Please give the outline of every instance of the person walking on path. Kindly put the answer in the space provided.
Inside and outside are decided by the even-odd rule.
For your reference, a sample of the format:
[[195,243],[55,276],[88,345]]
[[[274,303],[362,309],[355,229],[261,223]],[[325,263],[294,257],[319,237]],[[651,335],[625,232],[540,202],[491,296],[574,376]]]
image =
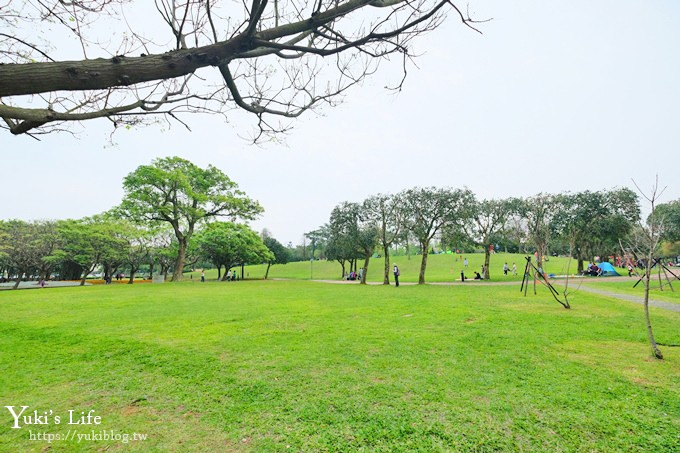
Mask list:
[[393,269],[393,271],[395,282],[396,287],[400,286],[399,285],[399,280],[400,272],[398,267],[396,263],[395,262]]

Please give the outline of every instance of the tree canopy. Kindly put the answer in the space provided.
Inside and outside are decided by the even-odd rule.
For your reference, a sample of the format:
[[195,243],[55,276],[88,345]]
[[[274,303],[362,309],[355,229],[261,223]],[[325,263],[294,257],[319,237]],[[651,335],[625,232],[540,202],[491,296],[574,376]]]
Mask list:
[[[658,205],[655,213],[658,217],[663,226],[662,239],[671,242],[676,242],[680,241],[680,200],[675,200],[668,203],[660,204]],[[648,219],[648,223],[652,220]]]
[[234,219],[252,220],[263,211],[262,207],[239,190],[237,184],[229,179],[222,171],[211,165],[203,169],[186,160],[176,157],[154,159],[151,165],[140,166],[125,178],[123,184],[125,196],[119,210],[122,215],[139,222],[166,223],[172,227],[179,244],[173,280],[181,280],[188,242],[195,230],[197,224],[219,216]]
[[473,22],[449,0],[321,0],[314,2],[291,0],[270,2],[263,0],[240,3],[212,0],[173,1],[97,0],[72,1],[12,0],[0,3],[0,115],[4,128],[15,134],[50,132],[62,128],[64,124],[108,117],[115,127],[143,122],[146,115],[160,115],[186,125],[180,116],[195,112],[226,114],[235,107],[257,116],[256,140],[263,133],[283,132],[289,126],[273,118],[293,118],[321,104],[335,104],[342,93],[377,71],[382,60],[400,60],[404,75],[396,79],[394,89],[400,89],[410,61],[415,55],[411,43],[414,38],[437,27],[451,8],[469,28]]
[[473,201],[473,193],[466,189],[456,189],[429,187],[427,188],[414,188],[404,191],[400,197],[403,198],[408,228],[418,241],[422,251],[422,258],[418,284],[424,284],[428,253],[431,242],[435,236],[441,233],[446,225],[457,222],[465,215]]
[[223,265],[225,269],[224,277],[229,269],[240,264],[269,262],[274,259],[274,255],[265,245],[259,235],[245,225],[228,222],[216,222],[207,225],[197,233],[194,239],[198,253],[209,260],[220,269]]

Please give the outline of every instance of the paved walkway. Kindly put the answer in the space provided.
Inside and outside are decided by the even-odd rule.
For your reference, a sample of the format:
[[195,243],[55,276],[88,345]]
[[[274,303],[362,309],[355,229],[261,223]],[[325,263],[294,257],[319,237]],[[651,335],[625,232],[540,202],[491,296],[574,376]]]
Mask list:
[[[582,286],[578,289],[588,292],[609,297],[615,298],[626,301],[642,305],[644,304],[644,297],[627,294],[616,293],[611,291],[587,286]],[[660,308],[676,312],[680,312],[680,304],[650,299],[649,302],[649,306]]]
[[[56,287],[63,287],[80,286],[80,281],[50,281],[45,283],[45,288]],[[22,281],[17,289],[41,289],[39,282],[35,281],[28,281],[24,282]],[[8,282],[4,283],[0,283],[0,290],[11,290],[14,286],[16,282]],[[86,282],[84,286],[91,286],[91,284]]]

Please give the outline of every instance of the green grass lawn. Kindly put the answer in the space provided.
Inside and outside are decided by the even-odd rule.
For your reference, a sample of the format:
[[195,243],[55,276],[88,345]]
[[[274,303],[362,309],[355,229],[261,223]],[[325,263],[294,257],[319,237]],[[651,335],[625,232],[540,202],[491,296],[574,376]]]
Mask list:
[[[484,260],[484,255],[480,253],[462,255],[468,259],[468,268],[464,269],[464,264],[458,255],[447,254],[429,255],[426,273],[426,282],[441,282],[460,281],[460,271],[465,271],[466,276],[471,279],[474,277],[473,271],[480,271]],[[342,275],[342,269],[338,261],[330,261],[323,260],[311,262],[295,262],[282,265],[275,265],[270,268],[269,277],[307,280],[311,279],[320,280],[340,280]],[[492,281],[521,281],[526,264],[525,255],[499,253],[491,255],[490,265],[491,277]],[[400,269],[400,281],[409,282],[417,282],[420,269],[421,259],[420,255],[412,256],[399,256],[391,258],[390,271],[392,263],[397,263]],[[550,257],[545,264],[545,272],[559,275],[576,273],[577,262],[563,257]],[[369,264],[368,281],[377,282],[383,282],[384,258],[371,258]],[[266,270],[265,264],[255,266],[245,266],[246,278],[262,278]],[[511,268],[514,262],[517,268],[517,276],[503,275],[502,267],[506,261]],[[216,270],[206,272],[208,278],[217,278]],[[199,278],[200,273],[194,273],[193,279]],[[364,266],[361,260],[358,267]]]
[[[665,361],[651,360],[641,306],[578,292],[571,300],[573,310],[562,309],[545,290],[523,298],[517,286],[383,286],[337,285],[299,281],[193,282],[177,284],[118,285],[0,292],[0,406],[30,406],[26,413],[53,411],[49,424],[12,429],[13,418],[5,407],[0,418],[0,451],[444,451],[680,451],[680,348],[663,348]],[[146,441],[30,440],[37,432],[65,435],[70,431],[81,434],[106,432],[115,435],[139,433],[148,435]],[[679,314],[651,308],[658,341],[680,344]],[[101,425],[66,426],[68,410],[101,415]],[[54,415],[62,416],[62,424],[54,424]]]

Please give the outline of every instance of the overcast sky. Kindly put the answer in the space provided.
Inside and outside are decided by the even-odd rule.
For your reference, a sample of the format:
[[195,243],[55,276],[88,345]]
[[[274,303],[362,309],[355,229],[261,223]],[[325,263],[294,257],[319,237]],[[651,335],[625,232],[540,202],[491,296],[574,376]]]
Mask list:
[[105,211],[121,201],[123,178],[140,165],[148,164],[156,157],[178,155],[200,166],[216,165],[266,208],[262,218],[251,224],[256,231],[267,228],[282,242],[300,243],[302,234],[327,222],[332,208],[342,201],[361,201],[376,193],[395,193],[414,186],[469,187],[481,199],[633,186],[632,179],[647,191],[658,174],[661,185],[668,186],[661,202],[680,199],[680,2],[674,1],[470,1],[470,8],[476,18],[494,18],[480,27],[483,36],[463,26],[453,14],[442,27],[416,42],[418,68],[411,68],[403,92],[394,96],[382,88],[399,77],[390,69],[351,91],[341,106],[301,118],[283,143],[254,147],[242,138],[253,127],[247,118],[225,124],[221,118],[189,117],[192,133],[177,125],[167,129],[153,127],[117,132],[109,142],[110,123],[105,120],[90,122],[87,130],[76,137],[67,134],[44,136],[39,143],[27,136],[1,135],[0,218],[43,219],[77,218]]

